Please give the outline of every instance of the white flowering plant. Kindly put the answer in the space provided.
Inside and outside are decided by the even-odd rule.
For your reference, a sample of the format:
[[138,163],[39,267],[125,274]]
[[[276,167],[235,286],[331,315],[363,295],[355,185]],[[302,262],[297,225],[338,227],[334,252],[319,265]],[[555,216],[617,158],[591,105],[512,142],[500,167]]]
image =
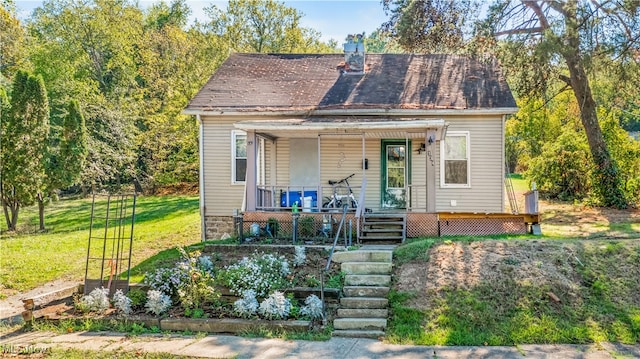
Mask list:
[[102,287],[93,289],[88,295],[83,296],[80,300],[76,305],[77,308],[83,312],[94,312],[101,313],[107,310],[110,306],[110,302],[108,296],[108,289]]
[[166,268],[160,269],[146,276],[144,282],[150,285],[151,288],[161,291],[171,297],[176,298],[184,309],[192,309],[201,308],[203,304],[215,301],[219,296],[214,287],[214,267],[213,262],[209,256],[204,256],[198,251],[188,253],[184,248],[177,248],[184,259],[179,262],[172,268]]
[[260,306],[258,310],[259,314],[264,318],[269,320],[273,320],[286,319],[289,315],[291,311],[292,307],[292,303],[289,299],[285,297],[283,293],[279,291],[275,291],[260,303]]
[[165,312],[171,307],[172,303],[171,298],[166,294],[158,290],[149,290],[147,293],[147,301],[145,305],[146,311],[151,313],[157,316]]
[[242,295],[246,290],[250,289],[254,290],[257,298],[264,298],[274,290],[284,288],[291,283],[288,277],[291,273],[289,263],[285,257],[255,252],[251,257],[245,257],[237,263],[226,267],[219,272],[219,279],[230,289],[231,293],[238,295]]
[[242,297],[234,302],[233,308],[235,313],[244,318],[248,318],[254,316],[257,312],[259,305],[257,300],[256,295],[254,290],[249,289],[244,291]]
[[307,316],[312,319],[317,319],[322,318],[323,314],[323,305],[321,300],[314,294],[308,296],[305,300],[305,307],[304,305],[299,313],[303,316]]
[[132,299],[126,296],[120,288],[114,294],[112,300],[113,307],[117,309],[120,312],[125,315],[129,315],[132,311]]
[[296,267],[301,265],[305,263],[306,259],[306,251],[304,246],[295,246],[294,248],[294,252],[293,265]]

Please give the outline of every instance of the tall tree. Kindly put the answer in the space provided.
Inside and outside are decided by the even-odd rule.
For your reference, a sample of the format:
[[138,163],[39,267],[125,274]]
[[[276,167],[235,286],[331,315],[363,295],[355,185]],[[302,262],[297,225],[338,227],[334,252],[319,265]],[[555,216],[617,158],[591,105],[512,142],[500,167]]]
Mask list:
[[1,1],[0,4],[0,87],[2,84],[2,78],[11,78],[14,73],[24,64],[26,56],[25,55],[27,48],[25,45],[26,38],[26,34],[24,29],[17,18],[15,13],[15,9],[12,2]]
[[83,171],[88,150],[87,139],[87,131],[84,118],[81,112],[77,101],[73,100],[68,105],[67,111],[64,115],[59,133],[53,133],[53,127],[51,132],[45,159],[45,179],[42,193],[37,199],[39,211],[39,223],[41,232],[45,230],[45,220],[44,215],[45,199],[55,197],[58,191],[72,185],[77,184]]
[[[490,10],[487,24],[492,36],[504,36],[508,39],[511,58],[526,55],[532,60],[528,67],[537,75],[533,81],[520,77],[520,92],[541,92],[549,90],[554,81],[561,81],[566,89],[571,90],[579,105],[579,115],[586,134],[592,159],[595,165],[593,183],[594,195],[603,205],[624,208],[627,203],[620,179],[618,167],[607,146],[598,120],[597,107],[589,80],[595,70],[592,65],[598,57],[632,58],[640,42],[640,4],[636,1],[588,1],[569,0],[564,2],[552,1],[529,1],[496,3]],[[523,75],[527,72],[516,71],[513,73]],[[557,70],[548,72],[552,68]]]
[[1,193],[3,209],[8,229],[15,231],[18,219],[19,209],[24,206],[32,204],[36,198],[42,195],[45,173],[44,160],[49,129],[49,109],[47,95],[43,80],[40,76],[34,76],[20,70],[15,77],[11,95],[11,108],[7,117],[3,117],[2,126],[2,136],[3,150],[1,156],[2,174]]
[[472,8],[478,5],[469,0],[382,0],[383,7],[390,19],[381,26],[381,31],[396,40],[401,47],[409,51],[433,53],[452,52],[458,52],[464,49],[465,40],[465,32],[468,28],[468,24],[473,20],[472,15],[477,14]]
[[61,118],[70,99],[77,99],[84,110],[88,132],[88,160],[83,172],[83,183],[92,186],[128,182],[134,174],[136,121],[144,104],[138,80],[138,56],[143,30],[143,13],[133,1],[89,0],[44,1],[42,7],[35,10],[29,27],[30,33],[37,44],[30,55],[36,72],[42,74],[52,90],[53,111],[57,120]]
[[226,10],[221,9],[214,5],[205,9],[211,20],[210,25],[212,30],[223,38],[230,49],[239,52],[284,53],[335,52],[334,48],[320,41],[320,34],[313,29],[301,27],[300,23],[303,13],[278,1],[270,0],[229,0]]

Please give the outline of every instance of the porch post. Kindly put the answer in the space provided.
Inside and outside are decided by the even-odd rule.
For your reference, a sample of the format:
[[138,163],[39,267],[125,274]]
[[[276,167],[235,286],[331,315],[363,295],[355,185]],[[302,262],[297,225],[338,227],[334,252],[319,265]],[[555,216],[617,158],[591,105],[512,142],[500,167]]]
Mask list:
[[426,209],[428,213],[436,213],[436,172],[435,161],[436,131],[433,129],[427,129],[426,134],[425,143],[427,156],[425,156],[427,162],[426,165],[426,182],[427,207]]
[[249,212],[254,212],[256,209],[256,197],[257,163],[256,165],[257,157],[257,149],[256,151],[257,141],[255,131],[251,130],[247,132],[247,146],[246,150],[247,154],[247,163],[245,183],[246,191],[246,205],[245,210]]

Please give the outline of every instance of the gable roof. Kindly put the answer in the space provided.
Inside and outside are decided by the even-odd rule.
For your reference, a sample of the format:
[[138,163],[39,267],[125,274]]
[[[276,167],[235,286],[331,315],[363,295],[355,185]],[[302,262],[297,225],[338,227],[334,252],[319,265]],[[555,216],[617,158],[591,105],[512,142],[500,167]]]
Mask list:
[[486,64],[463,56],[435,54],[366,54],[367,73],[363,75],[342,74],[337,67],[345,60],[342,54],[236,54],[231,55],[219,68],[186,107],[185,113],[206,113],[210,111],[259,112],[327,110],[400,109],[506,109],[505,113],[515,112],[516,103],[506,82],[495,62]]

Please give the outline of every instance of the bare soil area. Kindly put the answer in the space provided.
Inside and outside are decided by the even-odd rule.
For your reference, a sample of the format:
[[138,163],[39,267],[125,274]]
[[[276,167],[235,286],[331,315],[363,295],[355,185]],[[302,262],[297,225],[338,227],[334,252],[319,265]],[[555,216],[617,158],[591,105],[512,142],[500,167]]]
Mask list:
[[[526,285],[534,285],[552,289],[548,295],[548,300],[570,302],[579,298],[582,286],[589,280],[580,271],[588,261],[595,261],[601,256],[606,262],[589,264],[600,266],[612,278],[634,279],[637,283],[636,288],[640,288],[640,263],[634,263],[629,254],[640,255],[640,232],[634,229],[640,225],[640,209],[621,210],[583,207],[574,205],[541,201],[540,207],[543,214],[541,224],[543,234],[550,232],[555,236],[575,238],[571,240],[486,240],[474,242],[445,242],[429,248],[428,261],[413,261],[396,268],[395,289],[417,293],[407,305],[420,309],[429,309],[434,296],[445,290],[468,290],[482,283],[490,283],[496,291],[508,291],[512,288],[504,287],[514,282]],[[625,294],[631,303],[640,303],[640,291],[636,290]],[[606,263],[615,264],[606,269]]]

